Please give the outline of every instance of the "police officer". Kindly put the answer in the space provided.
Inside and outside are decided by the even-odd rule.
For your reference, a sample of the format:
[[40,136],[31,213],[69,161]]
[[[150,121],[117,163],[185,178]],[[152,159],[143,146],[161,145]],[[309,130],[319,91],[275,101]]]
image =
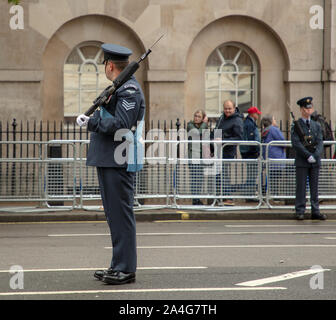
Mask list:
[[307,178],[308,176],[310,190],[311,212],[311,218],[313,219],[326,220],[326,215],[320,213],[318,195],[318,186],[319,172],[321,164],[321,154],[323,150],[323,143],[322,132],[320,124],[311,119],[311,115],[314,111],[312,102],[313,98],[311,97],[305,97],[296,102],[300,106],[301,118],[295,121],[291,129],[291,137],[292,145],[295,151],[296,183],[295,217],[299,220],[303,220],[306,207],[306,194]]
[[[122,284],[134,282],[137,262],[136,241],[136,225],[133,211],[134,191],[134,170],[129,170],[130,166],[127,156],[130,152],[130,143],[125,142],[125,137],[130,134],[132,127],[136,126],[139,121],[143,120],[145,109],[144,95],[137,79],[133,76],[119,88],[114,93],[109,99],[107,104],[96,111],[92,117],[81,115],[77,117],[77,122],[80,126],[87,125],[90,132],[90,143],[87,158],[87,165],[97,167],[99,184],[104,210],[111,235],[112,243],[112,258],[110,266],[107,270],[96,270],[94,277],[108,284]],[[133,52],[128,48],[113,44],[103,44],[105,72],[107,79],[113,81],[128,64],[128,58]]]

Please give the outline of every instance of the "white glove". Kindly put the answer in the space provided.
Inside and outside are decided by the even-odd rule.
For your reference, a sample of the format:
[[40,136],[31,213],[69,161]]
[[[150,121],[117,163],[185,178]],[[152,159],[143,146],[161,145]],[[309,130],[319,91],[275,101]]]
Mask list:
[[309,157],[307,160],[309,163],[315,163],[316,161],[316,160],[312,155],[310,156]]
[[77,124],[81,127],[87,125],[90,118],[90,117],[87,116],[83,114],[82,114],[78,116],[76,120]]

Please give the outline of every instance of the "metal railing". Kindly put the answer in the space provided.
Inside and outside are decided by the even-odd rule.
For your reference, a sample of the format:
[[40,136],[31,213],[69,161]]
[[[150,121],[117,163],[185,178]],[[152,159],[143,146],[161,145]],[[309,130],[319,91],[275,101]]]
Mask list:
[[[295,195],[295,187],[296,187],[294,159],[273,159],[269,158],[269,150],[271,146],[291,147],[291,141],[272,141],[265,145],[266,150],[265,155],[264,167],[266,179],[266,193],[264,199],[267,206],[272,209],[274,208],[283,209],[294,208],[294,205],[284,205],[279,201],[293,200],[291,201],[286,201],[294,203]],[[319,179],[319,200],[333,202],[335,204],[320,205],[320,209],[336,209],[336,159],[321,159],[321,165]],[[336,141],[324,141],[324,146],[332,146],[336,147]],[[309,183],[307,179],[307,200],[310,201]],[[272,203],[272,200],[277,201]]]
[[[0,142],[0,149],[4,146],[14,150],[18,147],[25,146],[27,150],[26,156],[21,158],[14,157],[0,158],[0,202],[5,203],[19,202],[38,203],[38,207],[52,208],[56,209],[69,210],[73,209],[76,205],[75,192],[75,181],[76,159],[73,155],[67,158],[53,158],[48,155],[50,149],[53,145],[71,147],[72,155],[76,154],[75,144],[69,141],[58,140],[60,141],[39,142],[35,141],[12,141]],[[64,205],[64,201],[70,202],[70,205]]]
[[[291,141],[273,141],[264,145],[257,142],[239,141],[229,141],[145,140],[146,149],[143,170],[136,173],[135,184],[135,210],[144,210],[164,208],[206,210],[210,211],[266,209],[294,209],[293,202],[295,198],[295,174],[294,159],[272,159],[268,157],[269,147],[276,146],[291,147]],[[10,157],[0,159],[0,211],[27,210],[28,205],[31,210],[71,210],[75,209],[94,210],[102,210],[100,194],[96,168],[86,166],[86,156],[89,140],[51,140],[46,142],[26,141],[12,141],[0,142],[0,147],[12,150],[23,147],[27,149],[26,156],[19,158]],[[319,186],[320,199],[324,201],[320,209],[336,209],[336,159],[322,159]],[[214,156],[200,159],[188,158],[187,151],[190,143],[208,146],[214,144]],[[239,149],[241,145],[257,145],[262,155],[262,147],[266,148],[266,159],[241,159]],[[238,156],[234,159],[223,159],[219,156],[227,145],[235,146]],[[229,199],[235,202],[235,206],[222,206],[220,201]],[[193,199],[202,199],[203,205],[192,204]],[[336,141],[324,142],[335,149]],[[13,203],[20,203],[21,206],[13,207]],[[309,202],[309,191],[306,196]],[[59,152],[52,154],[54,149]]]

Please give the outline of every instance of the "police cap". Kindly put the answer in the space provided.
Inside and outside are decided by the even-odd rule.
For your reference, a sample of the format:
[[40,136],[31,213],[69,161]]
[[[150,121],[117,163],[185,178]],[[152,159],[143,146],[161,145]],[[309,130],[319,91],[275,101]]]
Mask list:
[[311,97],[306,97],[304,98],[303,98],[297,101],[297,104],[301,107],[303,107],[309,109],[313,107],[312,102],[313,98]]
[[104,53],[104,62],[108,60],[117,61],[127,61],[129,56],[133,53],[132,52],[131,50],[125,47],[118,45],[114,44],[110,44],[104,43],[101,47]]

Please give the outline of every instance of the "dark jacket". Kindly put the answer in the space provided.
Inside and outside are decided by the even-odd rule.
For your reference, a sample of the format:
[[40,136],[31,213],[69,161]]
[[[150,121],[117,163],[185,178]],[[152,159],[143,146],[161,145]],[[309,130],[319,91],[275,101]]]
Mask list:
[[106,106],[104,112],[97,110],[88,122],[88,129],[91,133],[90,138],[90,143],[87,158],[87,165],[99,167],[116,167],[127,168],[127,155],[129,143],[123,137],[132,127],[137,125],[137,121],[142,120],[145,110],[145,102],[143,93],[141,87],[133,75],[131,79],[121,86],[112,96],[109,102]]
[[[260,142],[260,135],[256,122],[249,116],[248,115],[244,121],[244,127],[243,140],[246,141],[255,141]],[[259,146],[247,145],[243,145],[241,146],[240,147],[240,151],[243,158],[258,158],[260,153],[260,149]]]
[[[303,145],[298,134],[294,131],[294,124],[291,128],[291,139],[292,145],[295,151],[295,166],[300,167],[316,167],[321,165],[321,156],[323,149],[323,137],[321,128],[320,124],[313,120],[310,120],[310,134],[312,137],[312,143],[316,144],[315,151],[312,153],[307,150]],[[309,135],[309,130],[305,122],[301,118],[298,120],[305,135]],[[306,160],[312,155],[316,159],[316,163],[311,164]]]
[[[226,117],[224,113],[222,114],[217,123],[214,134],[214,139],[220,138],[224,141],[232,141],[243,140],[243,116],[236,107],[236,111],[231,117]],[[231,146],[227,146],[223,148],[223,158],[225,159],[236,158],[236,146],[232,145]]]

